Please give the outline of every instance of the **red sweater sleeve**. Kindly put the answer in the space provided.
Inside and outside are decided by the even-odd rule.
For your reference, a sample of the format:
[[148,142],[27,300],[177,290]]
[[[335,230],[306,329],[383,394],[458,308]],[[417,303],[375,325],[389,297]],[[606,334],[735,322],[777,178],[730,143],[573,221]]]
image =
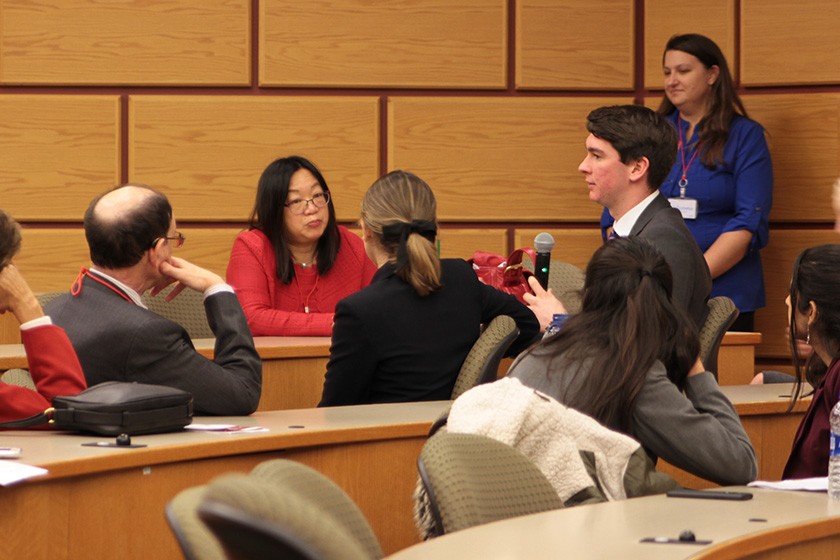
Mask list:
[[29,370],[37,389],[35,391],[22,387],[0,383],[0,421],[16,420],[37,414],[50,407],[54,396],[75,395],[87,387],[81,366],[73,348],[63,329],[53,325],[44,325],[21,331],[24,346],[29,364]]

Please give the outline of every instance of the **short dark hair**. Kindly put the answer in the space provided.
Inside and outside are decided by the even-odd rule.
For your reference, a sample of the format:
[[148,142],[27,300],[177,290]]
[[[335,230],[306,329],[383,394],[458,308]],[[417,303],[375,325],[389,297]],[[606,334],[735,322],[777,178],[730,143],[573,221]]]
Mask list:
[[[276,256],[276,275],[281,282],[289,284],[294,277],[294,266],[285,236],[284,219],[284,211],[292,175],[300,169],[306,169],[314,176],[324,191],[330,193],[329,188],[323,176],[316,166],[304,157],[294,155],[275,160],[266,167],[259,179],[255,203],[249,219],[250,226],[262,231],[270,240]],[[331,269],[336,259],[340,245],[340,236],[332,199],[328,204],[328,220],[326,228],[318,242],[316,259],[318,273],[323,275]]]
[[[84,220],[85,235],[89,246],[91,260],[94,265],[112,269],[126,268],[137,264],[158,238],[165,237],[168,233],[172,218],[172,207],[164,195],[148,186],[135,184],[117,187],[99,195],[91,202],[85,213]],[[143,199],[137,207],[129,210],[117,219],[111,220],[104,220],[96,214],[96,207],[104,196],[126,186],[147,189],[152,195]]]
[[0,210],[0,270],[6,267],[11,261],[14,256],[19,252],[22,238],[19,224],[5,211]]
[[651,192],[659,188],[668,175],[676,159],[677,145],[677,135],[675,129],[660,115],[648,108],[636,105],[603,106],[590,112],[587,118],[587,130],[595,136],[608,142],[617,150],[623,163],[629,163],[645,157],[649,160],[648,181]]

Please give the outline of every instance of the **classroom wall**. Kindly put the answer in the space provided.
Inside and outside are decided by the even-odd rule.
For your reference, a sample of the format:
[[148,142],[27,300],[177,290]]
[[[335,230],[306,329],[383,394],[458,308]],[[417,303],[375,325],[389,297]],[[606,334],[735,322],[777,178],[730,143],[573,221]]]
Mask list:
[[831,230],[830,185],[840,173],[840,59],[835,55],[840,6],[835,0],[712,0],[690,3],[667,0],[399,0],[384,2],[360,0],[134,0],[0,0],[0,205],[25,224],[24,247],[18,263],[37,291],[66,289],[87,258],[80,218],[92,196],[128,180],[151,184],[168,194],[187,242],[179,254],[223,273],[232,241],[248,217],[259,172],[274,158],[295,153],[312,158],[328,179],[341,223],[355,224],[363,191],[381,173],[403,167],[424,176],[438,195],[443,256],[468,257],[477,249],[504,253],[531,242],[538,231],[550,231],[558,241],[552,257],[584,266],[601,241],[596,226],[601,207],[590,202],[576,166],[584,155],[585,115],[599,105],[634,102],[655,105],[661,94],[661,49],[672,33],[699,32],[715,38],[729,58],[748,112],[768,129],[776,179],[770,246],[763,252],[769,305],[757,314],[757,326],[764,334],[759,359],[785,361],[784,298],[793,258],[804,246],[839,240]]

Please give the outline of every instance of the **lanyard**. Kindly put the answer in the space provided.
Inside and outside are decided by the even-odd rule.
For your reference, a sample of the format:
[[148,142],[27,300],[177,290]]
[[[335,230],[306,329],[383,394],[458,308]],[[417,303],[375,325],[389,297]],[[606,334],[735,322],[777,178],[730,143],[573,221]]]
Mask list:
[[680,190],[680,198],[685,198],[687,183],[688,185],[687,175],[688,171],[697,155],[700,150],[700,142],[698,142],[693,155],[691,157],[687,165],[685,161],[685,144],[688,140],[687,137],[685,142],[683,141],[682,122],[680,115],[678,113],[678,134],[679,138],[678,147],[681,159],[682,173],[681,178],[678,183]]
[[84,277],[87,277],[101,284],[111,290],[130,303],[135,305],[135,302],[127,295],[109,283],[99,278],[95,275],[90,273],[86,267],[82,267],[79,274],[71,287],[71,293],[73,296],[77,296],[81,293],[83,284]]
[[317,288],[320,275],[316,270],[316,274],[314,286],[312,288],[309,292],[305,299],[304,299],[301,287],[300,281],[297,274],[295,274],[295,280],[299,294],[299,298],[302,302],[304,306],[304,312],[308,314],[310,311],[309,301],[315,292]]

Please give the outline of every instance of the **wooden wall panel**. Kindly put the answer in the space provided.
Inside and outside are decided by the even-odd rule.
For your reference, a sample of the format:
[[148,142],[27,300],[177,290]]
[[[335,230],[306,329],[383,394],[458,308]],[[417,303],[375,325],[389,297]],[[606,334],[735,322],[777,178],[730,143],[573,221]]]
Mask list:
[[606,104],[631,102],[625,98],[520,98],[504,99],[482,98],[421,98],[403,97],[388,99],[388,160],[390,168],[411,170],[427,181],[438,198],[438,218],[444,220],[542,221],[597,220],[601,208],[589,201],[586,187],[576,168],[585,155],[585,117],[593,109]]
[[438,0],[402,0],[386,2],[372,2],[361,0],[314,0],[303,2],[288,0],[265,0],[260,3],[260,84],[265,86],[378,87],[425,87],[504,88],[506,83],[507,9],[505,0],[460,0],[456,2],[442,2]]
[[361,197],[378,175],[379,163],[378,99],[370,97],[314,97],[132,96],[130,100],[129,133],[129,180],[152,184],[167,194],[179,220],[222,220],[245,221],[253,205],[258,179],[264,168],[276,158],[296,154],[307,157],[321,170],[333,194],[339,220],[358,220]]
[[[24,227],[22,249],[15,262],[35,293],[69,290],[81,267],[91,265],[83,228],[81,226],[74,228],[58,228]],[[200,228],[192,227],[188,224],[178,224],[177,229],[187,237],[184,247],[173,250],[173,254],[215,272],[224,278],[233,242],[236,236],[243,228],[232,227],[226,228]]]
[[771,221],[834,221],[834,216],[830,203],[832,185],[840,173],[840,93],[804,93],[796,95],[782,94],[744,96],[743,100],[750,116],[765,127],[772,154],[774,171],[774,197]]
[[840,84],[840,59],[837,55],[838,28],[840,28],[840,3],[835,0],[801,0],[794,2],[787,0],[741,0],[741,82],[747,86],[770,85]]
[[45,95],[1,95],[0,100],[0,188],[2,192],[2,207],[18,220],[81,220],[89,202],[96,195],[119,182],[119,102],[117,96]]
[[0,83],[25,84],[247,85],[250,81],[250,0],[151,0],[140,2],[126,2],[118,0],[50,0],[42,3],[25,0],[1,0],[0,7]]
[[706,0],[702,2],[687,2],[680,0],[645,0],[644,37],[644,84],[647,89],[663,89],[662,57],[664,48],[669,38],[675,34],[698,33],[711,38],[721,49],[730,67],[731,72],[735,73],[735,11],[734,0]]
[[231,249],[235,238],[246,227],[214,228],[202,228],[192,227],[188,224],[179,224],[177,229],[187,237],[184,247],[173,250],[173,254],[178,257],[184,258],[195,264],[214,272],[225,278]]
[[15,259],[16,264],[34,292],[69,291],[82,266],[90,267],[90,260],[88,248],[82,227],[70,228],[38,228],[24,227],[21,252]]
[[442,258],[458,258],[467,259],[472,258],[474,252],[479,250],[504,255],[508,255],[507,240],[507,231],[503,229],[453,229],[441,228],[437,231],[440,242],[440,254]]
[[591,0],[517,0],[516,5],[516,88],[521,89],[582,89],[627,90],[633,88],[634,9],[632,0],[601,0],[595,10]]
[[603,243],[599,227],[594,223],[591,228],[543,229],[527,229],[519,228],[515,231],[514,242],[516,248],[525,247],[533,247],[536,235],[542,232],[548,232],[555,238],[554,248],[551,253],[552,260],[569,263],[585,270],[592,255]]
[[[788,296],[793,262],[800,252],[806,248],[828,243],[839,243],[840,239],[836,232],[829,229],[821,230],[812,230],[792,229],[794,230],[772,230],[769,244],[762,254],[765,281],[767,294],[767,307],[756,312],[756,330],[763,333],[762,343],[757,350],[757,355],[767,357],[789,357],[789,349],[785,336],[785,328],[788,324],[787,312],[784,300]],[[829,204],[827,198],[824,203]]]
[[[455,258],[468,259],[472,257],[475,251],[479,250],[499,254],[507,254],[507,231],[503,229],[477,229],[439,227],[437,237],[440,243],[440,258]],[[361,232],[359,228],[350,227],[349,229],[361,237]]]

